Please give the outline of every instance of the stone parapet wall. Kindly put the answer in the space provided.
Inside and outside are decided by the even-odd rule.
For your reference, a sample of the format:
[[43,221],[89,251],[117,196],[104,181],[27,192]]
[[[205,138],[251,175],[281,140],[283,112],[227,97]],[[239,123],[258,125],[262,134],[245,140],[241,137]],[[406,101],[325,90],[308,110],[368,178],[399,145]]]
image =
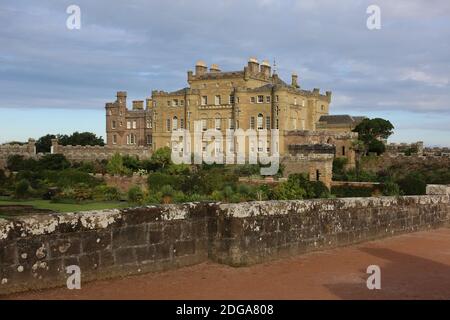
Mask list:
[[144,146],[122,146],[124,145],[111,146],[107,145],[103,146],[74,146],[70,145],[64,146],[58,144],[57,140],[52,140],[52,147],[51,154],[63,154],[69,161],[80,162],[84,161],[107,160],[111,158],[115,154],[136,156],[140,159],[145,159],[150,158],[152,153],[151,148]]
[[14,155],[18,155],[23,156],[26,158],[33,158],[37,157],[35,144],[35,140],[29,139],[27,144],[20,145],[18,144],[4,144],[0,145],[0,170],[6,167],[8,157]]
[[326,199],[298,201],[270,201],[233,204],[209,203],[193,203],[74,213],[61,213],[19,217],[12,220],[0,219],[0,294],[64,285],[68,276],[65,268],[74,264],[81,268],[82,281],[171,269],[203,262],[209,260],[233,266],[244,266],[311,251],[346,245],[403,233],[448,225],[450,210],[448,194],[421,196],[364,198]]

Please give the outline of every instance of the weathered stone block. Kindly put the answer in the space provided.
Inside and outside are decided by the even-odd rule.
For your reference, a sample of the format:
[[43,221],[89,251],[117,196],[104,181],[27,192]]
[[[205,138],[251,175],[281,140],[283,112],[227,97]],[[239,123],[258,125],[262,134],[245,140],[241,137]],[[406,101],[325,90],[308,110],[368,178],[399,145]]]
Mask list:
[[136,225],[124,227],[118,229],[113,231],[112,235],[113,241],[112,239],[114,249],[132,246],[148,244],[148,236],[147,227],[144,223],[144,225]]

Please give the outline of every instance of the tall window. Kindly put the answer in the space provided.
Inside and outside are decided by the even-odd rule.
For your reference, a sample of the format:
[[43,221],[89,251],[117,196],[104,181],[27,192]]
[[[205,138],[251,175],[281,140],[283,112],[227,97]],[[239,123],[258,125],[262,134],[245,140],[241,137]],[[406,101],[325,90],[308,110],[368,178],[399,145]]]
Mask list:
[[117,144],[117,135],[113,135],[112,143],[115,144]]
[[271,125],[270,116],[266,116],[266,129],[270,129],[271,127]]
[[184,129],[185,125],[184,127],[184,120],[182,117],[180,120],[180,129]]
[[220,95],[216,95],[215,98],[215,105],[220,105],[221,103],[221,96]]
[[152,127],[152,121],[151,120],[147,120],[146,123],[146,127],[149,129],[153,128]]
[[203,132],[204,131],[208,130],[207,129],[207,121],[206,119],[202,119],[201,122]]
[[137,128],[137,124],[135,119],[132,123],[133,127],[133,129],[136,129]]
[[112,129],[116,129],[116,121],[113,120],[111,125]]
[[258,95],[257,99],[258,98],[257,102],[258,100],[258,103],[263,103],[264,101],[264,96],[262,95]]
[[131,121],[127,121],[127,129],[131,129]]
[[151,145],[152,143],[152,135],[147,135],[146,137],[146,141],[148,145]]
[[201,104],[202,106],[207,105],[207,96],[202,96],[201,100]]
[[221,120],[220,118],[216,118],[215,121],[215,129],[217,130],[221,130]]
[[266,102],[269,103],[271,102],[271,97],[270,96],[266,96]]
[[127,144],[136,144],[136,138],[135,134],[131,134],[127,135]]
[[263,116],[260,112],[260,114],[258,114],[257,119],[257,128],[258,130],[262,130],[263,128]]
[[178,118],[175,116],[174,115],[172,122],[172,130],[174,131],[178,129]]
[[251,117],[250,120],[250,129],[255,129],[255,117]]
[[229,98],[229,104],[234,104],[235,103],[235,99],[234,95],[230,95]]
[[255,103],[256,99],[255,101],[255,97],[251,97],[250,101],[251,103]]
[[171,123],[170,119],[167,119],[166,122],[166,127],[167,131],[170,131],[171,129]]

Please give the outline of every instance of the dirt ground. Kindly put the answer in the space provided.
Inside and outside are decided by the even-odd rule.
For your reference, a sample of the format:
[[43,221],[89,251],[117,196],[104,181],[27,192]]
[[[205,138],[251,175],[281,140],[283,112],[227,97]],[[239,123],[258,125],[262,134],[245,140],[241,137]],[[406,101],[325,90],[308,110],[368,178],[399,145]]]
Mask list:
[[[443,228],[434,230],[403,235],[353,246],[317,252],[243,268],[234,268],[212,263],[206,263],[176,270],[82,284],[82,290],[71,290],[60,288],[19,294],[7,297],[9,299],[450,299],[450,229]],[[366,270],[369,265],[378,265],[381,269],[381,290],[368,290],[366,284],[368,276]]]

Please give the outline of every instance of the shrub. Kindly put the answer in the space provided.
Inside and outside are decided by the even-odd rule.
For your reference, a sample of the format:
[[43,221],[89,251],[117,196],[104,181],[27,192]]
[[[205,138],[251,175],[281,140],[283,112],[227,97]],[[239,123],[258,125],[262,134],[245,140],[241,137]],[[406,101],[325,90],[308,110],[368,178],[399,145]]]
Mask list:
[[402,179],[401,178],[398,182],[400,188],[404,193],[406,195],[422,195],[426,194],[426,182],[422,174],[416,172],[412,172],[407,175]]
[[94,188],[94,199],[100,201],[116,201],[120,200],[121,196],[121,195],[118,189],[112,186],[102,185],[100,185]]
[[172,175],[165,173],[160,172],[156,172],[154,173],[150,173],[148,176],[147,180],[150,190],[154,190],[157,191],[166,185],[170,185],[174,187],[174,188],[178,190],[181,188],[183,182],[183,177],[182,176]]
[[144,199],[144,193],[140,187],[138,186],[133,186],[128,190],[127,197],[129,202],[131,203],[138,204],[142,204]]
[[382,190],[383,195],[388,196],[397,196],[401,195],[401,191],[399,185],[396,183],[392,181],[388,181],[384,183]]
[[15,185],[14,196],[15,198],[20,199],[24,199],[30,196],[30,185],[28,180],[24,179],[22,179]]
[[358,187],[344,186],[333,186],[331,189],[331,193],[337,197],[371,197],[372,195],[373,189],[371,188]]
[[117,153],[113,155],[113,156],[108,162],[106,168],[106,169],[109,174],[118,175],[128,175],[132,173],[132,171],[128,168],[124,166],[123,157],[119,154]]
[[46,154],[41,158],[39,159],[38,164],[39,168],[45,170],[62,170],[66,169],[70,167],[70,163],[63,154]]

